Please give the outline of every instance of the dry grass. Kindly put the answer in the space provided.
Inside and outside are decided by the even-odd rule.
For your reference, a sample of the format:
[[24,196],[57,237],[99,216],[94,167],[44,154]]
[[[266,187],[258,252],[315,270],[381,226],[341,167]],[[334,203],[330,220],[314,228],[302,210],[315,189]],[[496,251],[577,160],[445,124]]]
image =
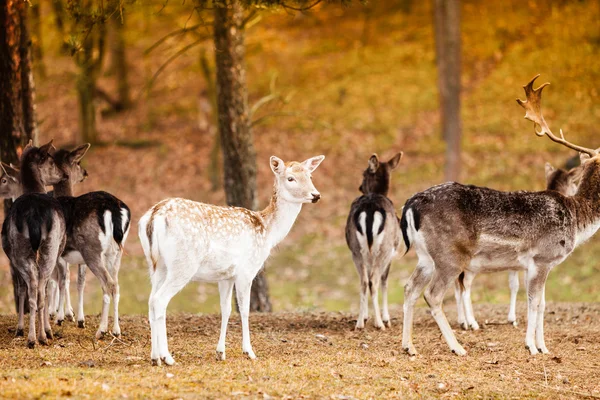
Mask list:
[[[600,397],[600,384],[597,378],[600,346],[600,304],[551,303],[548,307],[546,321],[546,339],[552,355],[531,357],[524,348],[524,322],[517,328],[505,324],[505,306],[481,306],[476,308],[477,316],[488,321],[481,331],[457,332],[468,353],[464,359],[451,354],[426,309],[418,308],[415,330],[415,344],[421,355],[412,358],[402,353],[400,345],[401,320],[393,319],[393,328],[380,332],[369,326],[364,332],[353,331],[353,317],[342,313],[281,313],[251,316],[253,345],[259,359],[252,361],[241,354],[241,330],[236,314],[232,318],[228,340],[228,359],[224,362],[215,361],[214,351],[218,337],[219,315],[170,315],[168,329],[172,352],[178,364],[171,367],[151,367],[149,357],[149,330],[146,317],[125,315],[122,319],[123,339],[92,341],[93,329],[79,330],[72,322],[57,330],[60,338],[54,340],[50,347],[25,348],[25,340],[9,333],[16,323],[14,316],[0,317],[0,393],[6,398],[72,397],[179,398],[385,398],[393,397],[412,398],[450,397],[467,398],[565,398]],[[87,321],[93,327],[99,320],[91,316]],[[451,310],[448,318],[455,319]]]

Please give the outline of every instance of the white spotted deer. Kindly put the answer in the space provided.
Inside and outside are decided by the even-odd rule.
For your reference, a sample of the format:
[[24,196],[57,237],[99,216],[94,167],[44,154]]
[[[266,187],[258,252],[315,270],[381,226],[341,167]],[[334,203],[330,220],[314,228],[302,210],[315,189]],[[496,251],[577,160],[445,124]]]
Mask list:
[[61,206],[65,217],[67,229],[67,242],[58,267],[58,281],[60,293],[59,309],[57,318],[60,323],[64,319],[64,315],[67,286],[68,264],[79,265],[78,287],[79,291],[78,324],[80,328],[85,327],[83,307],[83,285],[85,281],[85,264],[101,283],[103,294],[103,304],[100,322],[96,335],[97,339],[103,337],[108,329],[108,318],[110,302],[112,297],[114,316],[112,334],[117,337],[121,334],[118,309],[120,296],[118,276],[123,249],[130,227],[131,214],[127,205],[111,194],[103,191],[90,192],[77,197],[73,197],[73,185],[84,180],[88,173],[80,166],[80,161],[89,148],[90,144],[85,144],[71,151],[61,149],[55,152],[54,157],[56,164],[67,174],[67,179],[54,185],[54,194]]
[[171,298],[191,281],[218,282],[222,318],[220,335],[216,351],[218,360],[225,360],[225,342],[227,326],[231,311],[232,292],[235,285],[242,324],[242,351],[252,359],[256,357],[251,345],[248,319],[249,313],[251,284],[273,248],[286,237],[301,210],[303,203],[316,203],[322,197],[313,184],[311,174],[323,160],[324,156],[313,157],[301,163],[295,162],[284,163],[281,159],[271,156],[270,165],[275,177],[273,192],[270,203],[263,211],[253,211],[238,207],[221,207],[177,198],[162,200],[146,212],[139,222],[139,236],[147,260],[152,286],[149,302],[149,317],[151,332],[151,357],[153,364],[160,364],[162,359],[169,366],[175,362],[168,349],[166,325],[166,309]]
[[502,192],[486,188],[449,183],[436,186],[415,195],[406,202],[402,215],[401,226],[407,248],[414,247],[418,257],[418,264],[405,287],[404,317],[402,346],[410,354],[417,354],[412,339],[414,305],[423,290],[432,314],[451,350],[460,356],[467,353],[458,342],[441,308],[444,294],[462,271],[477,272],[518,268],[526,272],[526,279],[528,310],[525,344],[531,354],[548,353],[544,338],[545,284],[550,270],[565,260],[575,248],[590,238],[600,227],[600,149],[585,148],[568,142],[560,131],[560,138],[552,133],[542,115],[541,108],[541,92],[546,83],[537,89],[532,89],[536,77],[524,86],[527,100],[518,102],[526,111],[525,118],[533,121],[537,136],[547,136],[550,140],[582,153],[583,172],[580,185],[575,195],[568,197],[554,190],[538,192]]
[[[396,253],[401,240],[401,234],[395,209],[391,200],[387,197],[389,189],[391,173],[397,166],[403,154],[399,153],[387,162],[380,162],[376,154],[372,155],[369,160],[367,169],[363,172],[363,181],[359,189],[364,194],[354,200],[349,213],[345,230],[346,242],[352,253],[353,260],[360,279],[360,310],[355,329],[362,329],[368,317],[368,292],[370,292],[374,313],[374,327],[382,329],[390,325],[390,317],[388,307],[387,282],[392,260]],[[380,313],[378,295],[380,283],[382,291],[382,311]]]
[[[57,183],[65,179],[65,174],[55,163],[50,152],[53,148],[52,141],[41,147],[34,147],[31,141],[23,151],[20,168],[20,180],[22,184],[23,194],[16,199],[6,216],[2,228],[2,246],[9,259],[19,317],[17,328],[17,336],[23,336],[25,305],[27,298],[30,311],[28,347],[34,348],[37,340],[40,344],[48,344],[47,340],[53,338],[46,301],[46,286],[65,244],[66,223],[59,202],[46,194],[45,186]],[[39,323],[39,330],[36,336],[36,315]]]
[[[457,306],[458,324],[465,330],[469,329],[478,330],[479,326],[474,316],[471,298],[471,287],[476,274],[465,269],[459,276],[455,284],[455,295]],[[565,196],[575,196],[583,170],[582,166],[577,167],[567,170],[554,168],[550,163],[546,163],[545,167],[546,183],[547,183],[546,190],[553,190],[557,191]],[[519,282],[518,269],[508,271],[509,277],[510,301],[509,310],[507,319],[510,324],[517,327],[516,308],[517,296],[519,288]]]

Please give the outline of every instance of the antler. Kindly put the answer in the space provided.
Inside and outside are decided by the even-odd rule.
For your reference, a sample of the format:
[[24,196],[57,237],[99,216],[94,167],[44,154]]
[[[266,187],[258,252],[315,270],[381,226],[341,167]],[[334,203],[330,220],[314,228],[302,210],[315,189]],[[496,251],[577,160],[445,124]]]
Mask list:
[[[583,147],[568,142],[564,137],[562,129],[560,131],[560,138],[556,136],[552,133],[543,117],[541,110],[541,96],[543,88],[550,84],[546,82],[536,89],[533,89],[534,81],[541,75],[537,74],[527,85],[523,86],[526,96],[526,101],[517,99],[518,104],[522,106],[526,111],[525,118],[533,122],[534,122],[534,131],[539,137],[546,136],[553,141],[560,144],[577,151],[588,154],[592,157],[598,154],[600,149],[596,150]],[[538,131],[538,127],[541,129]]]

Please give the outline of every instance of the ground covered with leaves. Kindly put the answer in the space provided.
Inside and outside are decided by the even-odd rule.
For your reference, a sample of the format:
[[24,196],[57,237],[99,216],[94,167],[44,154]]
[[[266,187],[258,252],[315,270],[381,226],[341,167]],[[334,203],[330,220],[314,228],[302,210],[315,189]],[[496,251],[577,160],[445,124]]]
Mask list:
[[[215,349],[218,338],[219,315],[201,315],[181,314],[169,315],[167,324],[171,350],[176,360],[175,366],[151,366],[149,327],[145,316],[123,316],[121,325],[124,332],[121,338],[92,339],[98,317],[88,317],[88,328],[83,331],[68,321],[63,327],[55,327],[56,339],[47,347],[26,348],[25,338],[14,338],[15,316],[0,316],[0,394],[5,398],[75,397],[108,398],[321,398],[338,399],[450,397],[458,398],[600,398],[600,382],[596,377],[600,366],[600,305],[580,303],[549,303],[546,315],[546,342],[552,354],[532,356],[524,349],[525,309],[519,308],[519,327],[505,324],[506,306],[478,306],[474,311],[483,323],[480,331],[455,331],[469,354],[465,358],[452,355],[441,337],[439,330],[425,308],[418,309],[415,321],[414,339],[419,355],[411,358],[401,351],[401,312],[392,312],[392,328],[380,332],[369,325],[364,331],[355,331],[353,316],[343,313],[279,313],[251,316],[251,331],[253,346],[258,358],[250,361],[241,353],[241,327],[236,315],[232,316],[228,336],[227,361],[215,361]],[[456,315],[449,309],[449,319],[454,320]]]

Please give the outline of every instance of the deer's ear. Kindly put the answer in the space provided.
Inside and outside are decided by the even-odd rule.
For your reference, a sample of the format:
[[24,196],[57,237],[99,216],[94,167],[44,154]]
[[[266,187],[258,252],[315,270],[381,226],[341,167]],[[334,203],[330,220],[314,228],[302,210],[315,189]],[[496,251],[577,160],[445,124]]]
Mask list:
[[275,175],[282,175],[285,170],[285,165],[283,161],[279,158],[275,156],[271,156],[270,159],[270,164],[271,168]]
[[549,162],[546,162],[545,165],[545,175],[547,180],[549,179],[552,174],[556,171],[556,168],[552,166]]
[[73,163],[79,162],[82,159],[89,149],[91,145],[91,144],[87,143],[78,147],[74,150],[70,152],[70,156]]
[[302,166],[306,169],[311,173],[317,168],[324,159],[325,158],[324,154],[319,156],[313,157],[308,159],[303,162],[302,161]]
[[40,151],[41,151],[48,154],[53,154],[56,149],[53,144],[53,140],[52,138],[49,142],[44,145],[40,146]]
[[568,174],[571,179],[575,184],[579,184],[581,179],[583,175],[583,167],[579,166],[579,167],[572,168],[568,173]]
[[399,153],[395,155],[392,159],[390,159],[387,163],[393,171],[398,165],[403,155],[403,152],[399,152]]
[[580,153],[580,161],[582,165],[586,162],[591,158],[589,154],[585,153]]
[[6,175],[14,181],[16,182],[18,177],[19,177],[20,173],[19,169],[13,167],[12,164],[5,164],[3,161],[1,164],[2,170]]
[[379,166],[379,160],[377,154],[374,153],[370,158],[368,162],[368,168],[371,173],[375,173],[377,170]]
[[21,154],[22,154],[26,151],[29,150],[29,149],[34,147],[33,142],[33,141],[34,140],[30,139],[27,144],[23,149]]

